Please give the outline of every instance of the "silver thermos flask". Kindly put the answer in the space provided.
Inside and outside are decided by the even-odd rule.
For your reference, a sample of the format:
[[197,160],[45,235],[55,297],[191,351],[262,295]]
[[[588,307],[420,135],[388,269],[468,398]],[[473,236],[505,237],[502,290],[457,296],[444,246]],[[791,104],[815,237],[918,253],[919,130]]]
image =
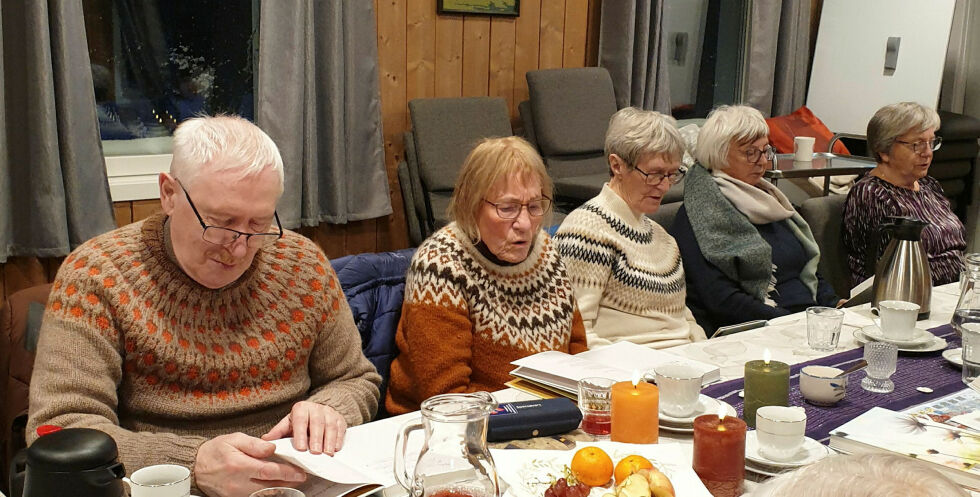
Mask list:
[[882,231],[889,233],[891,238],[876,265],[873,292],[872,307],[877,308],[879,302],[889,300],[900,300],[914,303],[920,306],[919,319],[929,318],[932,284],[928,257],[920,241],[922,229],[928,224],[917,219],[906,217],[888,217],[881,227]]

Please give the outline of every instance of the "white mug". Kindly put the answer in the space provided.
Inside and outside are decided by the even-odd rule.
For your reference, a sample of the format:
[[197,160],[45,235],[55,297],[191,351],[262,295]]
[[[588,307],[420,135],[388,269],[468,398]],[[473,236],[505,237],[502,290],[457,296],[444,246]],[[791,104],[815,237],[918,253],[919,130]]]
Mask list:
[[813,159],[813,154],[815,139],[814,137],[800,136],[794,138],[794,161],[803,162],[811,162]]
[[123,479],[129,484],[132,497],[188,497],[190,493],[190,470],[184,466],[169,464],[161,464],[143,468],[133,473],[131,477]]
[[759,446],[759,451],[762,456],[773,461],[788,461],[795,458],[805,442],[806,414],[804,409],[800,407],[765,406],[759,408],[756,413],[756,429]]
[[879,302],[878,307],[878,312],[880,319],[880,328],[884,337],[899,340],[909,340],[914,336],[915,326],[920,308],[919,304],[897,300],[887,300]]

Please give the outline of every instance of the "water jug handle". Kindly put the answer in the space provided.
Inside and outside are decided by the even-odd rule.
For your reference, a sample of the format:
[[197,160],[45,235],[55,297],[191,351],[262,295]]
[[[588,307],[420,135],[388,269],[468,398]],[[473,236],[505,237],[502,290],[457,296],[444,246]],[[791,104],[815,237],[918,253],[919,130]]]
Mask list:
[[405,459],[408,439],[411,432],[424,429],[422,423],[417,420],[412,420],[405,423],[397,434],[395,442],[393,467],[394,475],[399,484],[408,492],[410,496],[414,496],[413,486],[414,478],[408,472]]

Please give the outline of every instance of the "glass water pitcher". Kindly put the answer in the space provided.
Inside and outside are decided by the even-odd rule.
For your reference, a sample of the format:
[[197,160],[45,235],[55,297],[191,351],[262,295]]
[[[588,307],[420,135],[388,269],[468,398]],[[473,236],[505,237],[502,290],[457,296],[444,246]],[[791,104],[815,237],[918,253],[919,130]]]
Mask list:
[[961,277],[961,293],[951,323],[956,331],[961,335],[963,344],[962,353],[962,377],[965,384],[970,385],[980,374],[980,253],[974,253],[966,255],[965,267]]

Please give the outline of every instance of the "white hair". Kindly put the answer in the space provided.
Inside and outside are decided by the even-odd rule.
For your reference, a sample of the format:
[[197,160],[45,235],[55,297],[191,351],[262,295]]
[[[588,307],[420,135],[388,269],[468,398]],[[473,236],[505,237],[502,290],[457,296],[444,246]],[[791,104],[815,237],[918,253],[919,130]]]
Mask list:
[[642,110],[634,107],[626,107],[616,112],[610,119],[605,138],[605,156],[615,154],[625,161],[629,168],[633,168],[646,157],[664,155],[675,161],[680,160],[685,150],[685,143],[676,126],[676,120],[672,117],[653,111]]
[[239,178],[249,177],[271,168],[277,173],[280,194],[284,187],[283,161],[276,145],[270,137],[256,125],[239,116],[222,115],[197,117],[185,120],[178,126],[173,135],[173,158],[171,163],[170,174],[181,181],[186,186],[190,186],[200,174],[231,170],[236,172]]
[[773,497],[782,496],[805,497],[884,497],[905,496],[928,497],[968,497],[967,493],[954,482],[924,463],[905,456],[887,454],[832,455],[813,464],[792,472],[783,474],[764,483],[751,492],[750,497]]
[[697,146],[694,154],[697,161],[709,170],[723,170],[728,167],[727,156],[732,143],[741,144],[747,144],[769,135],[769,128],[762,114],[757,109],[744,105],[723,105],[713,110],[708,116],[698,135]]
[[881,107],[869,121],[867,128],[867,141],[868,147],[878,162],[882,161],[881,154],[888,153],[899,137],[909,132],[921,133],[930,129],[934,131],[940,127],[941,122],[937,112],[933,109],[914,102],[901,102]]

